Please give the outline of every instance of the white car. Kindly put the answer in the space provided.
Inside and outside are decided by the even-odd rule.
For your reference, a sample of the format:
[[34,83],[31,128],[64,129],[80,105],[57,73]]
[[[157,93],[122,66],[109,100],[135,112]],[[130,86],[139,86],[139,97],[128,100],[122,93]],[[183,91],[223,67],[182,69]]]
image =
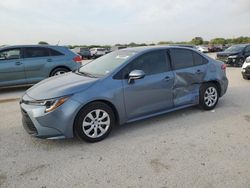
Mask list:
[[203,53],[205,53],[209,52],[208,47],[204,46],[196,46],[197,50]]
[[250,78],[250,56],[248,57],[247,57],[243,65],[242,66],[241,71],[243,78],[244,79],[249,80]]
[[107,52],[108,51],[104,48],[91,48],[90,51],[91,56],[95,58],[105,55]]

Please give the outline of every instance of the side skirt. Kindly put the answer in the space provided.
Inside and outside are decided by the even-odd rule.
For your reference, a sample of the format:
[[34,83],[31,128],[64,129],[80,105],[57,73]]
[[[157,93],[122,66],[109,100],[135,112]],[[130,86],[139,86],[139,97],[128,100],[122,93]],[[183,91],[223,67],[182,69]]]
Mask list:
[[189,105],[185,105],[177,107],[171,109],[165,110],[155,113],[148,115],[135,118],[129,120],[125,123],[129,123],[137,121],[146,119],[157,116],[171,112],[182,109],[193,106],[195,106],[198,104],[187,104]]

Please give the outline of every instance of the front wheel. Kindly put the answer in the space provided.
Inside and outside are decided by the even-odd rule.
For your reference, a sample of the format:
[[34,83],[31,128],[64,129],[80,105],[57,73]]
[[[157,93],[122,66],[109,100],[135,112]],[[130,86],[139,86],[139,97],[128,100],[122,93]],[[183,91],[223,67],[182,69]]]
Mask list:
[[69,70],[65,68],[57,68],[55,69],[51,72],[50,76],[57,76],[62,74],[66,74],[64,73],[69,72]]
[[241,58],[238,63],[238,67],[242,67],[244,63],[245,59],[243,58]]
[[75,133],[78,137],[88,142],[95,142],[103,140],[104,138],[108,136],[115,124],[115,118],[113,110],[106,104],[102,102],[95,102],[88,105],[81,110],[78,114],[76,118],[75,125],[74,124]]
[[207,110],[211,110],[217,105],[219,97],[219,94],[217,86],[213,83],[206,83],[201,86],[200,93],[199,105],[202,109]]
[[243,75],[243,79],[248,80],[250,79],[250,77],[249,77],[245,75]]

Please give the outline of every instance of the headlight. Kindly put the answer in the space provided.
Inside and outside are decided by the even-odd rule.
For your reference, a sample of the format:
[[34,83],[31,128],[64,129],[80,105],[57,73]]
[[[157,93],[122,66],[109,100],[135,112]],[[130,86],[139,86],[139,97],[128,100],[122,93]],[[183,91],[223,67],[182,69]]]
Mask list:
[[231,59],[235,59],[239,56],[235,55],[232,55],[234,56],[232,56],[227,57]]
[[250,63],[250,58],[249,56],[246,60],[247,63]]
[[46,114],[48,112],[50,112],[54,110],[60,106],[67,101],[69,97],[68,96],[64,97],[58,98],[46,100],[33,101],[29,101],[28,104],[32,105],[45,106],[45,110]]

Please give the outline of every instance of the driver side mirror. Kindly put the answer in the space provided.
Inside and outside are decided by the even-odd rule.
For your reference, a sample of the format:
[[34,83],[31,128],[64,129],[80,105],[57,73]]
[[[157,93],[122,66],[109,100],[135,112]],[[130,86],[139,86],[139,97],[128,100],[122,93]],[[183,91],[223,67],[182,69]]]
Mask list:
[[134,70],[130,72],[128,77],[128,81],[129,85],[132,81],[139,79],[141,79],[145,77],[145,72],[141,70]]

